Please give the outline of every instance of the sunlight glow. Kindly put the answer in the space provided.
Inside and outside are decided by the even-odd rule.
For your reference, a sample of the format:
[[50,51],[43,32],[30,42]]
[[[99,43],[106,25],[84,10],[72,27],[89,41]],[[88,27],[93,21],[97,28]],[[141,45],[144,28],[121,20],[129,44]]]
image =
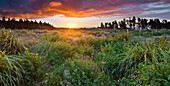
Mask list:
[[67,27],[71,28],[75,28],[75,25],[73,24],[69,24],[69,26]]

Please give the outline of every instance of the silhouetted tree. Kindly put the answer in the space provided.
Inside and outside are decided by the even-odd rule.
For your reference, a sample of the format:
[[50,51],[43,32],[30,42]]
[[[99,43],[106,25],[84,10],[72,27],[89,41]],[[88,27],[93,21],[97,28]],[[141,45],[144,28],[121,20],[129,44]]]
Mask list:
[[141,19],[141,26],[143,30],[144,28],[144,19]]
[[114,21],[115,27],[117,30],[118,28],[118,24],[116,20]]
[[154,19],[155,28],[153,29],[161,29],[161,24],[159,19]]
[[133,15],[132,23],[133,29],[135,29],[136,21],[135,15],[134,17]]
[[162,20],[162,28],[166,29],[165,28],[167,29],[168,28],[167,23],[168,25],[168,21],[166,20]]
[[2,17],[2,20],[4,21],[0,21],[0,28],[4,27],[8,29],[10,28],[11,29],[54,29],[54,27],[48,23],[44,23],[44,25],[42,22],[38,23],[35,19],[35,22],[31,21],[33,20],[29,21],[30,20],[26,19],[23,21],[23,19],[19,19],[19,21],[18,21],[14,18],[10,19],[9,17],[7,22],[5,19],[5,17]]
[[[104,24],[102,22],[101,24],[101,28],[104,28]],[[41,22],[41,21],[40,20],[40,22]]]
[[144,28],[145,30],[148,24],[147,21],[149,20],[145,19],[143,21]]
[[123,22],[123,29],[126,29],[126,19],[124,17],[122,24]]
[[132,28],[132,21],[130,16],[129,18],[129,24],[131,30]]
[[108,28],[108,23],[105,23],[105,28]]
[[25,19],[24,22],[29,23],[29,20],[27,19]]
[[111,29],[114,29],[114,22],[112,20],[111,25]]
[[[147,29],[149,27],[152,29],[162,29],[162,28],[166,29],[170,29],[170,22],[169,22],[166,20],[162,20],[162,21],[161,23],[159,19],[150,19],[148,22],[148,19],[144,19],[140,18],[137,19],[137,23],[136,21],[136,17],[134,15],[131,21],[131,17],[129,17],[129,20],[124,19],[117,23],[117,21],[116,20],[111,23],[105,23],[105,26],[103,25],[105,28],[114,28],[118,29],[118,27],[119,25],[121,29],[125,29],[127,24],[128,25],[130,25],[128,26],[132,29],[134,28],[135,30],[135,26],[138,26],[138,28]],[[133,28],[132,27],[133,25]]]
[[126,22],[125,24],[126,20],[124,18],[122,22],[121,20],[119,23],[120,28],[122,29],[126,29]]
[[12,19],[8,18],[8,22],[12,21],[10,20]]
[[6,21],[5,16],[3,16],[2,19],[3,22]]
[[142,19],[138,18],[138,24],[139,30],[141,27],[141,20]]
[[151,29],[155,28],[153,19],[150,19],[148,25],[150,25]]
[[18,22],[23,23],[23,20],[21,19],[18,20],[20,21]]
[[36,20],[33,22],[37,24],[37,21]]
[[111,28],[109,29],[113,28],[112,25],[111,21],[109,24],[108,22],[108,28]]
[[17,20],[14,18],[13,17],[11,21],[14,22]]

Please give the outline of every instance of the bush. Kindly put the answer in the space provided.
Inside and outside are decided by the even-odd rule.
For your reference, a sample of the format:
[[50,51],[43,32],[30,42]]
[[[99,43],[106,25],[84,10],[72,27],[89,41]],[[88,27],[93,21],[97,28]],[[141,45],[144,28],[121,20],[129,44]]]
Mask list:
[[106,76],[105,77],[101,71],[100,73],[100,71],[95,63],[91,60],[85,59],[86,60],[78,59],[72,59],[74,60],[69,60],[69,61],[64,64],[66,65],[61,65],[63,66],[58,68],[60,69],[56,69],[53,73],[50,74],[48,84],[53,85],[77,85],[75,86],[80,85],[106,85],[110,84]]
[[58,65],[64,63],[62,62],[66,62],[64,61],[70,58],[73,58],[75,56],[76,52],[77,50],[78,52],[78,48],[76,46],[72,46],[71,44],[64,42],[57,42],[53,44],[50,49],[48,53],[47,52],[47,57],[49,61],[49,64],[52,65]]
[[50,65],[55,65],[63,63],[66,59],[74,57],[75,54],[78,49],[77,47],[65,42],[53,42],[45,41],[41,41],[36,44],[37,45],[32,46],[30,50],[36,53],[39,53],[40,55],[44,55],[46,56],[48,60]]
[[20,61],[20,63],[22,66],[22,67],[25,71],[26,72],[22,74],[23,78],[23,81],[19,83],[21,84],[26,85],[35,85],[36,83],[41,81],[44,80],[45,74],[45,70],[42,70],[42,67],[44,63],[44,58],[40,57],[39,56],[36,52],[36,54],[32,53],[30,53],[26,48],[26,52],[22,55],[18,56],[18,58],[25,59],[25,60]]

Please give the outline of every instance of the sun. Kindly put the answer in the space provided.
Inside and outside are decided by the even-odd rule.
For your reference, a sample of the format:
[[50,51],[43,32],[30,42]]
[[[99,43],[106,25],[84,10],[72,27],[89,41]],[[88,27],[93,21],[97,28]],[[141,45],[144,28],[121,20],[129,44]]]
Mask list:
[[68,27],[71,28],[75,28],[75,25],[73,24],[69,24]]

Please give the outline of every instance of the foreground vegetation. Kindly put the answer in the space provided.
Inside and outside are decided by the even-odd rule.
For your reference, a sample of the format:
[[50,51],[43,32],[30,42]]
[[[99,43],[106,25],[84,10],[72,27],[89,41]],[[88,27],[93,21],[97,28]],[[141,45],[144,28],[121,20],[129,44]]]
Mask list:
[[[52,86],[71,85],[104,86],[123,85],[127,86],[136,85],[161,85],[165,86],[169,85],[170,75],[170,49],[168,36],[170,35],[170,30],[145,30],[141,31],[129,30],[97,30],[93,29],[87,30],[60,30],[56,31],[38,30],[4,30],[0,30],[0,85],[15,86],[25,85],[26,86],[39,85]],[[155,39],[154,36],[160,36],[159,39]],[[151,40],[142,40],[149,38]]]

